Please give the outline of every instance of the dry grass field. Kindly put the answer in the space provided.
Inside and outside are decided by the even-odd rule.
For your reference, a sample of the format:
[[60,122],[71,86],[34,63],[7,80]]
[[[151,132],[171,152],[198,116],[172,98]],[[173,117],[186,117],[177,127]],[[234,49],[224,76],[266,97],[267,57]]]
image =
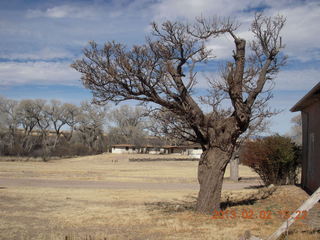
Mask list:
[[[48,162],[0,162],[0,240],[23,239],[92,239],[96,240],[105,239],[153,239],[216,239],[235,240],[248,229],[254,235],[265,237],[272,233],[283,221],[277,211],[286,210],[293,211],[309,196],[298,187],[292,186],[279,187],[274,193],[265,199],[257,200],[258,196],[262,189],[256,188],[245,188],[239,183],[231,183],[228,179],[228,169],[226,173],[226,184],[228,190],[223,191],[223,202],[228,203],[225,210],[234,211],[238,214],[235,219],[214,219],[210,216],[197,214],[192,211],[197,193],[197,189],[191,187],[196,185],[197,162],[182,161],[176,162],[167,161],[161,162],[128,162],[130,155],[105,154],[95,156],[55,160]],[[307,219],[297,221],[290,231],[287,239],[320,239],[319,228],[316,232]],[[248,168],[240,166],[240,176],[247,179],[258,177]],[[272,211],[271,219],[261,219],[259,215],[260,211]],[[244,219],[242,212],[251,211],[255,214],[253,219]],[[42,185],[28,185],[28,180],[44,181]],[[92,187],[92,184],[107,183],[106,187]],[[126,183],[131,183],[130,187],[126,187]],[[15,180],[21,180],[10,185]],[[54,184],[57,180],[59,184]]]

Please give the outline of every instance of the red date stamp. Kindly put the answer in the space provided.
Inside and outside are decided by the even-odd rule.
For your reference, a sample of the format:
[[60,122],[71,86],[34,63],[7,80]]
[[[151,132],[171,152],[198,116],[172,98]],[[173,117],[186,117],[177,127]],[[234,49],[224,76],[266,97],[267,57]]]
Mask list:
[[266,210],[256,211],[252,209],[244,209],[240,211],[237,211],[233,209],[234,210],[214,210],[213,213],[212,219],[234,219],[238,218],[249,219],[263,219],[267,220],[276,217],[284,219],[288,219],[291,215],[295,213],[295,219],[299,220],[303,220],[307,217],[308,213],[307,211],[292,211],[284,210],[274,211]]

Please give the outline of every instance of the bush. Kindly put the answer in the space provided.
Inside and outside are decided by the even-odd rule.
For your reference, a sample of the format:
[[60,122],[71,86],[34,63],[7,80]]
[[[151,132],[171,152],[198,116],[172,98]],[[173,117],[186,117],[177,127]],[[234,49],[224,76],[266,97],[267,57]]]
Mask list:
[[273,184],[277,185],[288,184],[295,184],[297,181],[297,169],[300,164],[301,150],[296,144],[292,142],[290,138],[277,135],[267,137],[251,142],[247,142],[242,148],[240,155],[240,160],[243,164],[248,166],[252,168],[261,178],[266,185]]

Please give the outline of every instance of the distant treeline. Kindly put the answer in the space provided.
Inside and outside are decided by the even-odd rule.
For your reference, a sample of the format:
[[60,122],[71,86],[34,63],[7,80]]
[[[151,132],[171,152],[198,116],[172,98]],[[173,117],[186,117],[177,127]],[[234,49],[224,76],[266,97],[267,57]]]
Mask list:
[[7,156],[42,157],[45,161],[49,157],[62,157],[80,155],[96,154],[108,151],[111,145],[120,143],[133,144],[137,145],[142,144],[162,145],[167,143],[167,140],[149,136],[151,132],[149,127],[154,125],[145,108],[141,107],[132,107],[124,105],[112,110],[108,107],[99,106],[88,102],[82,102],[79,106],[68,103],[64,103],[58,100],[47,101],[42,99],[27,99],[19,101],[5,98],[0,96],[0,155]]
[[24,156],[41,157],[45,160],[51,156],[66,156],[83,155],[100,153],[106,150],[106,140],[103,131],[103,127],[106,114],[104,108],[84,102],[79,106],[68,103],[63,103],[57,100],[53,100],[49,102],[41,99],[31,100],[32,99],[18,101],[0,97],[0,154],[8,156]]

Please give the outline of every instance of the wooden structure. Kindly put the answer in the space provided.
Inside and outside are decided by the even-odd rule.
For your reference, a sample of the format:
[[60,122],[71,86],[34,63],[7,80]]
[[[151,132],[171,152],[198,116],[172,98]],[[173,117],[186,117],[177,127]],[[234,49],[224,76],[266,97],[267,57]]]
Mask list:
[[293,224],[298,216],[299,215],[305,211],[306,212],[307,212],[314,207],[313,206],[320,200],[320,188],[318,188],[309,199],[306,200],[288,219],[280,226],[278,230],[271,235],[267,240],[277,240],[281,235],[287,231],[289,227]]
[[316,86],[309,91],[306,95],[291,108],[291,112],[301,111],[302,121],[302,133],[303,137],[302,142],[303,147],[302,172],[302,177],[301,182],[302,186],[307,192],[312,193],[318,188],[320,187],[320,172],[319,168],[320,164],[320,104],[320,81]]

